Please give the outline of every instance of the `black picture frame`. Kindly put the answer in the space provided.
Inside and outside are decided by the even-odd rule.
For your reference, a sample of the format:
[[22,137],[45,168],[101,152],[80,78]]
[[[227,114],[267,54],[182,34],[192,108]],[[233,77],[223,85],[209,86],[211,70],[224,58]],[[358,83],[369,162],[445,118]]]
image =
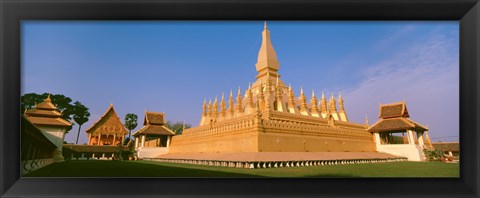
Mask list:
[[[0,196],[5,197],[68,197],[129,196],[133,197],[156,196],[179,196],[183,197],[198,196],[262,196],[281,197],[300,196],[403,197],[407,196],[438,197],[479,197],[479,185],[479,110],[480,22],[480,5],[478,0],[325,0],[243,0],[201,0],[197,1],[185,0],[176,1],[166,0],[161,1],[147,0],[133,1],[83,0],[0,0],[1,51],[0,84]],[[353,179],[283,178],[214,178],[37,178],[20,178],[19,164],[20,142],[20,104],[21,72],[20,45],[21,39],[20,26],[21,20],[454,20],[460,22],[460,137],[461,145],[460,178],[357,178]]]

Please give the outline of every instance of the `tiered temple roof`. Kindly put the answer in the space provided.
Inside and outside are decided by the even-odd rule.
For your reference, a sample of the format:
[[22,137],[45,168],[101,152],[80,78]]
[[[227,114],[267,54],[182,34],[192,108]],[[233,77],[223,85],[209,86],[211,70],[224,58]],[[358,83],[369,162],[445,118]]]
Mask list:
[[145,111],[145,116],[144,120],[143,127],[133,134],[134,137],[144,134],[153,135],[175,135],[175,132],[172,131],[166,127],[165,126],[165,114],[163,113],[155,112],[151,112]]
[[58,112],[57,108],[52,102],[50,98],[50,94],[43,102],[36,105],[34,109],[26,110],[25,115],[31,123],[35,124],[36,125],[41,125],[48,126],[46,125],[55,126],[63,126],[67,127],[72,125],[73,124],[67,121],[62,118],[61,117],[62,113]]
[[375,132],[390,131],[388,132],[397,131],[403,131],[407,129],[412,129],[414,128],[420,131],[428,131],[428,128],[414,121],[409,118],[408,110],[407,110],[405,102],[399,102],[390,104],[380,105],[380,109],[379,118],[381,119],[367,129],[371,132]]

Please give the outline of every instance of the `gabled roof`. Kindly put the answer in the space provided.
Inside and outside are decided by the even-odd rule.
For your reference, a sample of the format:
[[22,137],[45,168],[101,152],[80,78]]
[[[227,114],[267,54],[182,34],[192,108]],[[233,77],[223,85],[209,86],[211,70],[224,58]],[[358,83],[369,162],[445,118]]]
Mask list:
[[171,131],[171,130],[164,126],[156,125],[146,125],[133,134],[134,138],[135,137],[142,134],[157,135],[175,135],[175,132]]
[[107,133],[116,133],[120,132],[124,134],[127,134],[128,132],[120,120],[114,109],[112,104],[110,104],[110,105],[106,112],[90,127],[85,131],[88,133],[96,132]]
[[149,124],[156,125],[164,125],[165,123],[164,117],[164,113],[156,112],[151,112],[145,111],[144,123],[142,124],[145,125]]
[[405,102],[396,102],[398,103],[393,103],[389,104],[381,105],[380,106],[379,118],[401,117],[403,117],[408,118],[409,116],[406,106]]
[[408,129],[416,129],[422,131],[428,131],[428,128],[410,119],[406,106],[405,102],[398,102],[400,103],[395,103],[383,105],[380,106],[380,110],[379,117],[381,119],[367,129],[370,132],[383,132],[400,131],[404,131]]
[[133,136],[137,136],[141,134],[147,134],[166,135],[175,135],[175,132],[172,131],[166,127],[165,126],[165,114],[163,113],[157,112],[153,112],[145,111],[145,116],[143,125],[145,126],[143,127],[133,134]]

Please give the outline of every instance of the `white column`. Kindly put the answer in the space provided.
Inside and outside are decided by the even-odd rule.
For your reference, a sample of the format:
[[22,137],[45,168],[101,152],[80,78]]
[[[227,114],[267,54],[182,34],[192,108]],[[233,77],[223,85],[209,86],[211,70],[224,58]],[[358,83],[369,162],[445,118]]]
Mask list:
[[142,135],[142,138],[141,147],[144,147],[145,145],[145,135]]
[[116,133],[114,133],[113,138],[113,146],[116,146]]
[[139,138],[137,137],[135,137],[135,148],[138,148],[139,142]]
[[169,147],[170,141],[170,136],[167,136],[167,140],[166,147]]
[[376,145],[381,145],[381,141],[380,138],[379,133],[374,133],[374,136]]
[[421,146],[421,148],[425,148],[424,144],[423,133],[424,132],[417,132],[418,142],[419,146]]
[[415,144],[413,131],[411,130],[407,130],[407,135],[409,142],[409,144]]

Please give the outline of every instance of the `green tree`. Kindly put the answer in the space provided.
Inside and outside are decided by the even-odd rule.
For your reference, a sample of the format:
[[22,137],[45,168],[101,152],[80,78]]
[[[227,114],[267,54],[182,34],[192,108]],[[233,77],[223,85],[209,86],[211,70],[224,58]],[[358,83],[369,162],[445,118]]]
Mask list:
[[87,107],[86,107],[81,103],[77,101],[75,103],[74,101],[73,112],[74,112],[73,117],[74,121],[79,125],[78,130],[76,141],[76,144],[78,144],[78,142],[81,126],[89,120],[88,117],[89,119],[90,114]]
[[167,121],[165,125],[166,125],[166,127],[170,129],[176,133],[176,135],[178,135],[182,134],[184,129],[186,129],[191,128],[191,124],[186,123],[182,122],[176,122],[174,123],[170,121]]
[[136,126],[137,128],[137,121],[138,117],[137,115],[132,113],[128,113],[127,115],[126,113],[125,122],[125,126],[129,131],[129,137],[127,138],[131,139],[131,130],[133,130]]
[[[56,94],[45,93],[41,94],[33,93],[28,93],[21,96],[21,113],[24,113],[25,111],[26,110],[34,108],[35,105],[44,101],[48,96],[50,94],[50,98],[52,101],[52,103],[56,106],[58,111],[62,112],[62,113],[61,117],[66,120],[70,122],[72,122],[74,111],[74,106],[72,103],[71,105],[72,99],[68,97],[61,94]],[[67,132],[71,130],[73,125],[68,128],[67,127]]]

